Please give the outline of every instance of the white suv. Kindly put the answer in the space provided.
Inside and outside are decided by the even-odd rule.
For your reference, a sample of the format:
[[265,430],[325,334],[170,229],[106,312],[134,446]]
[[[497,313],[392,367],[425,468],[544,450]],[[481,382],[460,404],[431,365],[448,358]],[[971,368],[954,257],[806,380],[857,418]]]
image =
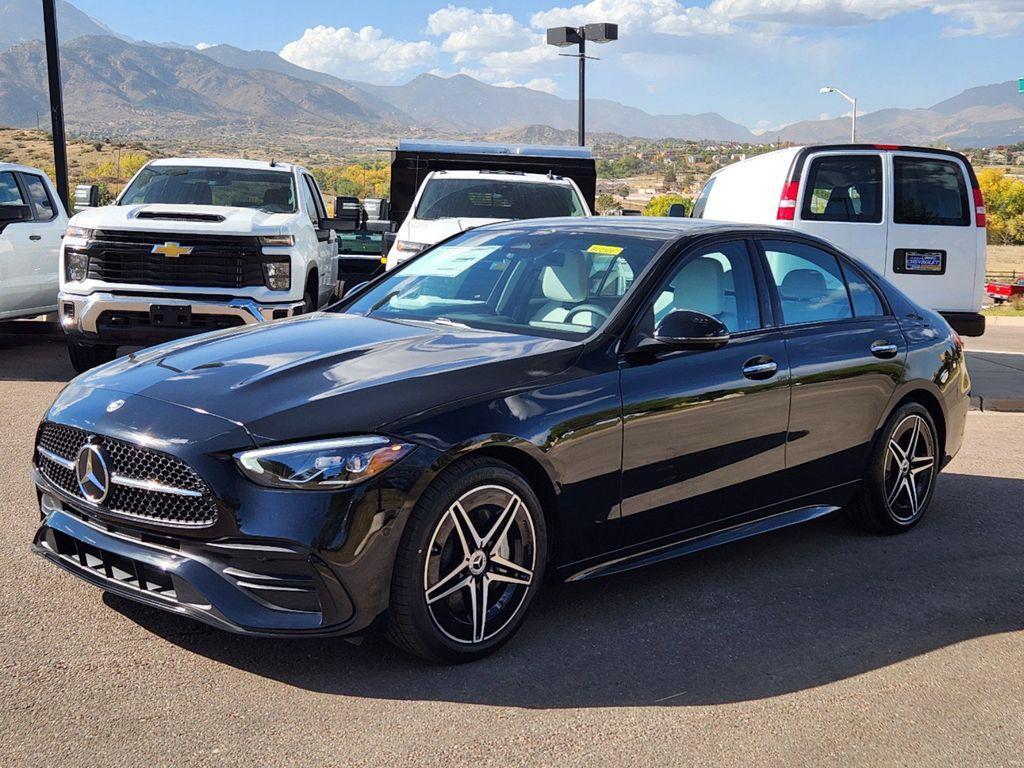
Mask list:
[[579,188],[571,179],[552,174],[541,174],[507,170],[481,170],[457,171],[439,170],[428,174],[419,188],[408,215],[395,235],[395,241],[386,258],[386,269],[390,270],[426,248],[466,229],[503,220],[573,216],[590,216],[591,212]]
[[272,162],[214,159],[163,159],[150,162],[134,177],[114,205],[79,212],[70,220],[62,251],[60,313],[74,367],[80,371],[114,358],[119,345],[144,345],[195,333],[273,320],[315,310],[330,301],[337,288],[337,220],[328,218],[320,190],[312,176],[301,167]]
[[54,312],[57,307],[59,250],[68,219],[54,186],[42,171],[24,166],[0,163],[0,320],[28,317]]
[[821,237],[876,270],[913,299],[943,315],[954,329],[964,336],[981,336],[986,322],[981,310],[986,262],[986,211],[977,178],[967,158],[954,151],[894,145],[845,144],[786,148],[725,167],[712,175],[695,203],[692,216],[710,219],[778,225]]

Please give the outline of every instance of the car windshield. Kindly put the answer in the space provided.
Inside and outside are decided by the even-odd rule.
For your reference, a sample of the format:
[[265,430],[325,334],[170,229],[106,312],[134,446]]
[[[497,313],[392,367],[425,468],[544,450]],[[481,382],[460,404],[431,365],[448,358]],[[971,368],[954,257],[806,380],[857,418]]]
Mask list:
[[551,183],[503,180],[490,173],[477,178],[453,178],[433,177],[426,185],[416,211],[416,218],[420,220],[432,220],[448,218],[522,219],[586,215],[577,196],[569,184],[562,182]]
[[296,211],[296,198],[293,174],[287,171],[275,171],[255,169],[189,166],[151,165],[142,170],[120,198],[120,205],[154,204],[211,205],[259,209],[274,213],[292,213]]
[[564,229],[502,230],[468,232],[429,251],[395,270],[347,308],[347,312],[402,322],[422,322],[565,339],[581,339],[603,326],[641,272],[664,244],[665,239],[615,232],[572,231]]

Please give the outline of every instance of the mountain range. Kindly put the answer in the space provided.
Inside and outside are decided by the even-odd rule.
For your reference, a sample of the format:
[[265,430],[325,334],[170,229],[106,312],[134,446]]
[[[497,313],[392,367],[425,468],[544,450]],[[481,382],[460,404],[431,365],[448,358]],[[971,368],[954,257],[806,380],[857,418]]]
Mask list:
[[[249,136],[253,139],[286,137],[315,146],[365,146],[407,135],[462,138],[525,133],[573,138],[577,102],[523,87],[496,87],[462,74],[446,78],[424,73],[404,84],[384,86],[342,79],[294,65],[272,52],[217,45],[200,50],[173,44],[155,44],[127,39],[62,0],[58,10],[67,123],[72,132],[92,136],[115,135],[175,139],[198,135],[226,139]],[[988,146],[1024,140],[1024,101],[1013,81],[971,89],[926,109],[885,109],[858,116],[859,138],[870,141]],[[28,127],[48,113],[45,56],[37,0],[0,0],[0,123]],[[651,139],[670,138],[745,142],[758,140],[750,130],[715,113],[656,115],[607,99],[587,99],[588,130],[592,133]],[[795,122],[764,138],[798,142],[831,142],[849,139],[849,119]]]

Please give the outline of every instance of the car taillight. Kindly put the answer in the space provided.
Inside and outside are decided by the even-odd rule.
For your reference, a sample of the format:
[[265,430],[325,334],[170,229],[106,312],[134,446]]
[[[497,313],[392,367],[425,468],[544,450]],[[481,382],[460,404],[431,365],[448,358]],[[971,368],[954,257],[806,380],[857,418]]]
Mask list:
[[777,220],[784,221],[794,221],[799,191],[799,181],[791,181],[784,184],[780,199],[777,214]]
[[981,189],[977,187],[973,189],[973,195],[976,212],[976,225],[980,228],[987,228],[987,219],[986,208],[983,194]]

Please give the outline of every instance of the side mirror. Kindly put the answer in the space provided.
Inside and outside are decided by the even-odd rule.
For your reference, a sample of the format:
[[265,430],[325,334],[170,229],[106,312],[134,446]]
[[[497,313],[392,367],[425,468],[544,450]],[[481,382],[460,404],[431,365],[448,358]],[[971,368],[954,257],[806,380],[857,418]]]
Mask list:
[[674,203],[669,206],[668,213],[668,217],[686,217],[686,209],[684,203]]
[[666,346],[682,349],[699,350],[714,349],[722,346],[729,341],[730,335],[726,326],[719,320],[709,315],[689,310],[676,310],[667,315],[658,325],[654,334],[655,341]]
[[10,224],[24,221],[28,221],[32,219],[31,209],[26,205],[0,205],[0,233]]
[[82,184],[75,187],[73,203],[75,211],[90,208],[94,208],[99,206],[99,187],[96,185],[88,185]]

